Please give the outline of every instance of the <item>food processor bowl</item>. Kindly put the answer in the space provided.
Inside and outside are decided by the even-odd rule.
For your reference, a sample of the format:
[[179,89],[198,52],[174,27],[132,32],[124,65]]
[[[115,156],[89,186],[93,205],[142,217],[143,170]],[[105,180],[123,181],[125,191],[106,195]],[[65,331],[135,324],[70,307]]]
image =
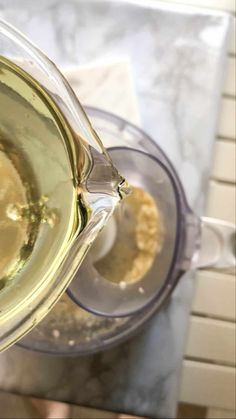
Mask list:
[[[157,204],[163,217],[163,221],[165,233],[164,243],[160,253],[156,255],[152,267],[142,279],[136,283],[129,284],[124,288],[109,282],[100,276],[94,267],[89,254],[77,274],[63,298],[41,323],[32,331],[17,344],[29,349],[55,354],[78,355],[93,353],[115,345],[133,335],[152,315],[158,311],[173,291],[183,273],[190,269],[209,265],[218,267],[235,266],[235,251],[233,250],[232,237],[235,237],[235,226],[217,220],[201,219],[192,212],[188,205],[182,185],[174,168],[166,155],[152,139],[140,129],[126,121],[116,116],[94,108],[85,108],[94,127],[102,139],[118,169],[124,174],[130,183],[136,186],[140,186],[150,194]],[[211,251],[204,258],[206,248],[207,238],[211,239],[213,244]],[[94,302],[94,295],[98,296]],[[203,253],[200,246],[204,247]]]

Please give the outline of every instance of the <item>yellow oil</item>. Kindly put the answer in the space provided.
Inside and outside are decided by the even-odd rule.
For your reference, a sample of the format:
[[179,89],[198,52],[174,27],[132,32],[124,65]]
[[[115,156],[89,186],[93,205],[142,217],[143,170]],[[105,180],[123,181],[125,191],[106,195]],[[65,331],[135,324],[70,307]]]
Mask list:
[[0,311],[0,324],[5,312],[23,300],[45,281],[51,280],[72,243],[86,223],[86,210],[78,192],[79,188],[80,168],[84,168],[86,156],[78,146],[78,141],[66,120],[50,96],[32,77],[10,61],[0,56]]

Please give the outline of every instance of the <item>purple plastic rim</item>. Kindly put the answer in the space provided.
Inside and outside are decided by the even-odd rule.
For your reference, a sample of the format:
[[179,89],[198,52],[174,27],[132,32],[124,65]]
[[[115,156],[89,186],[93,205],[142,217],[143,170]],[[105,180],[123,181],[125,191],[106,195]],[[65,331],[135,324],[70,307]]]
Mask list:
[[[176,207],[177,216],[176,217],[176,231],[174,247],[173,254],[169,269],[167,273],[165,278],[163,278],[163,284],[155,294],[143,306],[128,312],[124,312],[118,315],[116,314],[107,314],[101,311],[96,310],[92,308],[85,306],[74,293],[69,287],[66,292],[73,301],[84,309],[88,311],[93,314],[111,318],[126,317],[138,314],[152,305],[154,302],[159,300],[174,277],[179,273],[175,271],[178,270],[178,262],[181,257],[182,252],[184,252],[183,240],[182,237],[185,236],[185,223],[182,216],[183,210],[179,193],[177,183],[174,176],[163,162],[158,159],[158,158],[140,150],[121,146],[123,147],[115,147],[107,148],[108,153],[115,151],[121,151],[134,152],[142,155],[147,157],[155,162],[159,166],[161,166],[163,170],[167,175],[171,183],[174,192]],[[77,275],[79,279],[79,269]],[[76,281],[76,278],[71,282]]]

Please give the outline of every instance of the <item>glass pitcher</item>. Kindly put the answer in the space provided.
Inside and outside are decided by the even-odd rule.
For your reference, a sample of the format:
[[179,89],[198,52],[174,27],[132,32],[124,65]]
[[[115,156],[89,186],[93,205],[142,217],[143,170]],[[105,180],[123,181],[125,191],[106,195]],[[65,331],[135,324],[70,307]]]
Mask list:
[[5,22],[0,21],[0,350],[4,349],[21,337],[43,318],[65,290],[81,263],[90,246],[126,190],[126,183],[117,171],[69,85],[53,63],[21,34]]

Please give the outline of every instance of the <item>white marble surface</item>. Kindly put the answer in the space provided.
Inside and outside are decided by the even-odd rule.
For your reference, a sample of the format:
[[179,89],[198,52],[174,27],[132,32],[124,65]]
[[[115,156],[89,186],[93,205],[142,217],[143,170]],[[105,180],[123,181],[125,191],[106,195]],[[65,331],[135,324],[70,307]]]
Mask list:
[[122,59],[106,61],[96,64],[77,66],[66,68],[63,72],[82,104],[100,108],[106,111],[111,112],[111,111],[122,118],[127,119],[134,124],[140,125],[140,113],[137,100],[137,96],[135,90],[131,64],[128,58]]
[[[26,33],[58,64],[63,67],[128,57],[130,61],[139,105],[142,126],[165,150],[173,162],[183,181],[190,204],[200,213],[203,208],[216,126],[225,59],[226,43],[229,20],[227,16],[206,11],[200,12],[196,9],[186,9],[176,6],[175,10],[158,2],[146,1],[141,4],[119,2],[80,0],[42,0],[38,3],[27,0],[0,0],[0,14]],[[180,283],[168,305],[146,325],[144,331],[126,343],[106,352],[81,359],[69,359],[36,354],[13,348],[0,356],[0,388],[8,390],[114,410],[155,417],[174,417],[179,390],[181,365],[184,352],[186,335],[193,288],[193,275],[187,274]],[[117,111],[112,104],[112,112]]]

